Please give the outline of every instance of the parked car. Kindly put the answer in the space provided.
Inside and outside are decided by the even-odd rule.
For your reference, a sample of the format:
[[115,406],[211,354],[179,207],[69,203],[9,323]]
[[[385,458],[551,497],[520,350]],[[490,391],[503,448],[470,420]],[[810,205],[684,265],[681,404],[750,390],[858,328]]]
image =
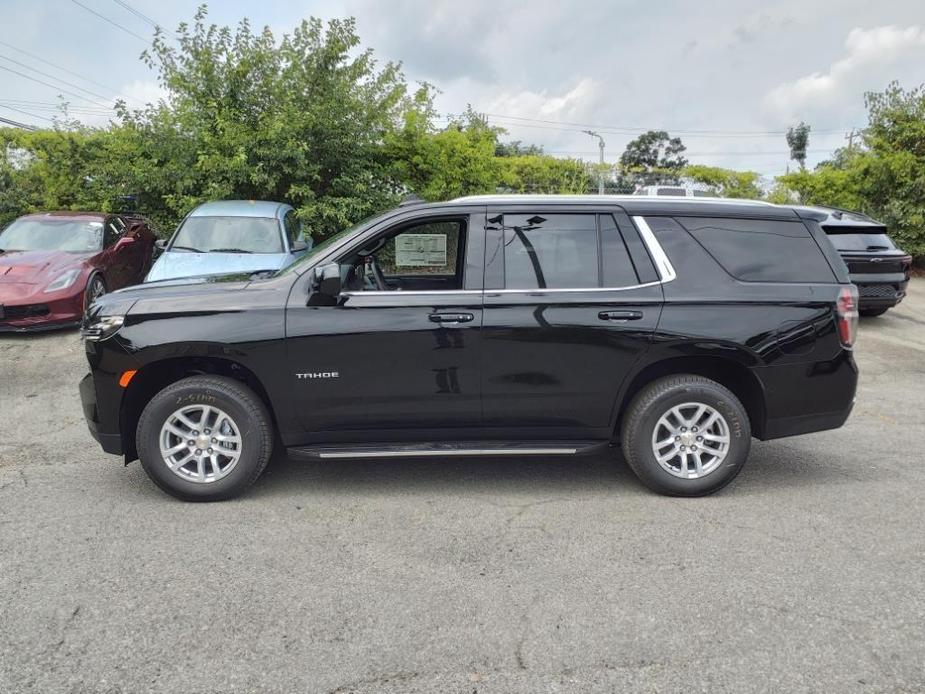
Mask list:
[[169,242],[157,242],[163,251],[146,278],[146,282],[188,277],[230,273],[250,273],[279,269],[289,264],[308,250],[309,244],[304,240],[301,226],[292,207],[278,202],[254,201],[216,201],[199,205],[183,220]]
[[816,209],[827,216],[821,223],[822,228],[847,265],[851,282],[858,287],[860,316],[878,316],[900,303],[906,294],[913,258],[897,247],[889,236],[885,225],[863,214],[832,208],[820,207]]
[[752,202],[625,196],[487,196],[398,208],[333,237],[274,276],[208,278],[165,286],[147,285],[106,295],[85,320],[86,351],[91,370],[79,386],[90,432],[107,452],[139,460],[154,483],[183,500],[223,499],[238,494],[259,477],[277,440],[290,451],[323,459],[532,455],[565,456],[620,445],[627,462],[645,484],[658,492],[684,496],[706,495],[730,483],[746,461],[752,436],[765,440],[840,427],[852,410],[858,374],[852,352],[857,327],[857,294],[844,265],[819,225],[827,217],[817,211]]
[[107,292],[141,282],[151,265],[155,239],[144,218],[131,214],[108,214],[97,212],[49,212],[23,216],[14,221],[0,233],[0,331],[23,331],[75,326],[90,303]]
[[635,190],[634,195],[647,196],[693,197],[714,197],[714,193],[694,188],[689,185],[680,184],[674,185],[659,184],[655,185],[640,186]]

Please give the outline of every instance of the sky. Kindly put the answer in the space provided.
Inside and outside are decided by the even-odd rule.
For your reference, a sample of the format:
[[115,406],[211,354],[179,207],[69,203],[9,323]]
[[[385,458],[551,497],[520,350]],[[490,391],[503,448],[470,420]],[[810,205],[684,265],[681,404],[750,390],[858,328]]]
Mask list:
[[[555,2],[551,0],[261,0],[224,0],[210,3],[210,21],[233,25],[246,16],[254,27],[270,26],[277,36],[289,31],[305,17],[355,17],[361,39],[382,60],[401,61],[408,82],[429,81],[441,91],[436,106],[444,114],[459,114],[469,105],[509,131],[506,139],[542,145],[549,154],[597,160],[597,141],[580,131],[590,128],[602,133],[607,161],[617,161],[627,142],[647,129],[663,129],[684,141],[691,162],[759,172],[766,177],[782,174],[790,164],[784,131],[802,120],[812,125],[808,161],[811,166],[846,144],[846,133],[865,126],[864,92],[883,89],[893,79],[908,89],[925,81],[925,0],[695,0]],[[200,0],[0,0],[0,116],[24,123],[47,126],[61,94],[71,103],[72,114],[92,125],[106,124],[107,109],[120,94],[137,104],[160,97],[155,74],[138,58],[153,30],[149,20],[170,29],[192,17]]]

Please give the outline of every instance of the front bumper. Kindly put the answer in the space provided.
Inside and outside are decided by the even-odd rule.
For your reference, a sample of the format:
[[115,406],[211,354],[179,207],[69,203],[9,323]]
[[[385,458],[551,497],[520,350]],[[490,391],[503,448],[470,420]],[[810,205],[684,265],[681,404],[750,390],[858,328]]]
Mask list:
[[100,431],[100,420],[96,390],[93,375],[88,372],[80,382],[79,389],[84,416],[91,435],[101,446],[104,452],[116,455],[123,455],[123,447],[120,433],[108,433]]
[[83,292],[76,295],[47,301],[6,302],[0,297],[0,332],[16,332],[20,333],[78,327],[83,314]]

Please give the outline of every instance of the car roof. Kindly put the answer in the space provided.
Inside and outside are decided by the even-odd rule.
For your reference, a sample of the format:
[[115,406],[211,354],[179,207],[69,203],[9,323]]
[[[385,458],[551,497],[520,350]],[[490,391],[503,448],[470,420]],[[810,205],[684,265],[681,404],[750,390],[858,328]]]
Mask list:
[[868,227],[885,228],[885,224],[874,219],[865,214],[828,206],[803,206],[794,208],[801,211],[821,213],[826,217],[818,221],[823,228],[852,227]]
[[247,217],[276,218],[282,216],[282,210],[291,207],[283,203],[271,201],[243,200],[223,200],[203,203],[192,210],[188,216],[193,217],[226,216]]
[[487,195],[460,197],[443,204],[519,205],[582,206],[586,205],[605,206],[609,204],[618,205],[631,214],[669,214],[699,216],[727,216],[773,218],[794,218],[799,213],[791,206],[783,206],[760,200],[737,199],[712,197],[617,195]]

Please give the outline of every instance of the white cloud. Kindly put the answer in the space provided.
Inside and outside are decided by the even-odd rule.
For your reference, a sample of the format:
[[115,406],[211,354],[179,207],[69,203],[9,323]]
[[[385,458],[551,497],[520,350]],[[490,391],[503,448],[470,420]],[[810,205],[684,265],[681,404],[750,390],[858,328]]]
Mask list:
[[780,124],[829,112],[848,101],[857,102],[861,92],[884,87],[889,78],[885,74],[885,68],[891,68],[912,62],[920,65],[925,59],[925,32],[918,24],[906,27],[886,26],[869,29],[855,28],[850,31],[845,41],[846,55],[833,63],[826,72],[815,72],[792,81],[780,83],[765,95],[762,103],[764,112]]
[[560,95],[550,94],[548,90],[536,91],[526,90],[502,93],[492,98],[485,104],[487,112],[509,116],[556,120],[566,120],[578,118],[594,110],[598,98],[600,83],[589,77],[583,77],[568,91]]

